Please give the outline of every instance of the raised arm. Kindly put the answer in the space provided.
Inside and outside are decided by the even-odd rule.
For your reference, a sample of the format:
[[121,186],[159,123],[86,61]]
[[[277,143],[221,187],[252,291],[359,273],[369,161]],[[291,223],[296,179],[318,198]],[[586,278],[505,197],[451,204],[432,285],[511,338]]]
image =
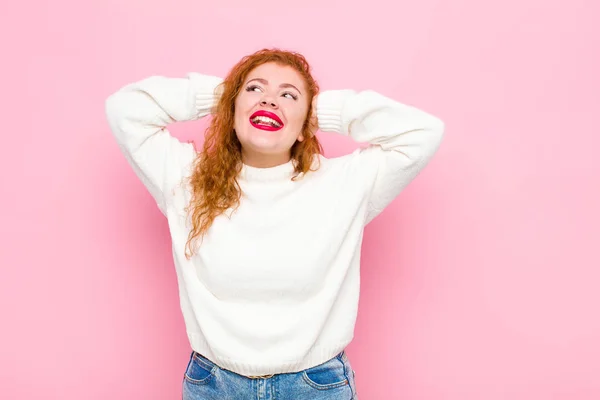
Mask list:
[[321,93],[315,101],[319,127],[323,131],[335,132],[349,136],[359,143],[369,143],[368,147],[354,152],[349,159],[360,173],[358,179],[367,179],[368,210],[365,219],[365,225],[383,211],[418,174],[426,165],[437,150],[441,142],[444,130],[444,124],[440,119],[417,108],[397,102],[373,91],[334,90]]
[[192,162],[195,156],[195,150],[191,144],[181,142],[172,136],[166,128],[171,123],[198,119],[209,114],[218,97],[216,90],[221,78],[191,72],[184,78],[174,78],[155,76],[124,86],[106,100],[106,115],[111,130],[118,144],[131,166],[154,198],[162,212],[166,211],[165,199],[163,194],[181,180],[184,168]]

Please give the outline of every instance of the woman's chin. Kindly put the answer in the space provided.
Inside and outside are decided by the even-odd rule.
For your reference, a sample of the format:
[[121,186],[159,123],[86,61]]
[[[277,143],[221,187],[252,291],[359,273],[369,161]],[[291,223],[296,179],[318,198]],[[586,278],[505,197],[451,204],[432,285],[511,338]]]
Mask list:
[[260,137],[255,137],[242,144],[242,148],[250,149],[254,152],[268,154],[276,154],[281,151],[279,148],[277,141],[268,138]]

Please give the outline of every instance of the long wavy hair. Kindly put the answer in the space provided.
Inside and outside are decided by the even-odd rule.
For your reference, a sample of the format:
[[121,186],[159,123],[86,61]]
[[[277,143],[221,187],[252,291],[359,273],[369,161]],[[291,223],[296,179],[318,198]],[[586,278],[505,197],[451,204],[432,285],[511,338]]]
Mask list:
[[309,110],[302,128],[303,141],[296,141],[291,148],[291,157],[294,161],[295,173],[291,179],[295,180],[301,173],[305,174],[310,170],[316,155],[324,153],[322,147],[315,135],[317,129],[316,118],[313,114],[312,99],[319,93],[319,86],[312,76],[310,67],[304,56],[298,53],[276,49],[263,49],[241,59],[231,70],[218,89],[220,98],[212,111],[213,117],[206,131],[203,148],[198,154],[195,160],[192,173],[189,179],[192,195],[186,211],[190,216],[192,226],[187,240],[185,253],[188,260],[195,252],[197,241],[205,235],[216,217],[231,208],[236,209],[240,204],[242,192],[237,180],[238,175],[242,168],[242,147],[234,130],[235,101],[249,73],[260,65],[271,62],[294,68],[304,79],[308,94]]

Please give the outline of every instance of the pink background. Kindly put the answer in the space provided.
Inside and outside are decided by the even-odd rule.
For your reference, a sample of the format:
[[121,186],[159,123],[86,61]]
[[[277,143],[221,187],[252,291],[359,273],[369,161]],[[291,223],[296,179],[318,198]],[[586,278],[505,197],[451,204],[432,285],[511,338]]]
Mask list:
[[[166,222],[114,144],[104,117],[104,99],[121,85],[152,75],[182,76],[190,70],[223,76],[240,57],[262,47],[279,46],[305,53],[323,89],[372,89],[434,113],[446,122],[447,134],[438,155],[413,184],[367,229],[364,245],[362,297],[355,340],[348,349],[361,399],[479,400],[600,399],[600,164],[596,158],[600,141],[600,32],[596,24],[600,6],[595,0],[482,2],[477,0],[368,1],[368,5],[340,0],[228,2],[122,0],[84,1],[13,2],[0,16],[0,44],[3,51],[2,74],[1,241],[0,317],[2,325],[0,351],[0,399],[118,400],[123,399],[178,399],[189,350],[180,311]],[[328,156],[350,153],[357,145],[340,136],[321,134]],[[174,124],[171,131],[181,139],[200,139],[203,123]]]

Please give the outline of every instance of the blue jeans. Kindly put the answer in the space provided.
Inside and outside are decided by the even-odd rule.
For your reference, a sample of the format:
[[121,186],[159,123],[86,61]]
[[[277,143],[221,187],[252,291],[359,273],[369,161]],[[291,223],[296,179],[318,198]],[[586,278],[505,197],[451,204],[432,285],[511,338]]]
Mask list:
[[278,374],[264,378],[250,378],[221,368],[197,352],[192,351],[183,379],[183,400],[358,400],[354,379],[354,372],[344,351],[322,364],[299,372]]

